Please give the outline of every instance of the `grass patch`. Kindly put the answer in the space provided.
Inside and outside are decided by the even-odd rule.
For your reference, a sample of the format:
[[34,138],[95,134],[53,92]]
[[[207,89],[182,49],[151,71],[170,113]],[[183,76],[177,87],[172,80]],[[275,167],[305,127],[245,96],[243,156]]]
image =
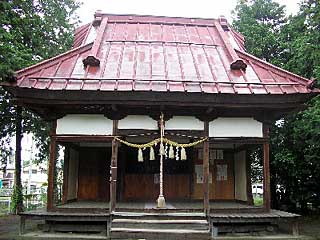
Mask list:
[[253,201],[254,199],[254,206],[262,206],[263,204],[263,198],[261,197],[254,197]]

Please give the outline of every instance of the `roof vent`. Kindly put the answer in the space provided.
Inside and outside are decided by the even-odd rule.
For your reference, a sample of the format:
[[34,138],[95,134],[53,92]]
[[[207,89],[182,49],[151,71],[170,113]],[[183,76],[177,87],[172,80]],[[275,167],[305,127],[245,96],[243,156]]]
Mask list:
[[229,31],[228,21],[227,20],[225,16],[221,15],[219,18],[219,22],[224,31]]
[[94,25],[92,26],[99,26],[102,20],[103,15],[101,10],[97,10],[94,15],[94,19],[92,24]]
[[245,71],[247,67],[247,64],[241,59],[237,59],[233,61],[230,66],[231,70],[241,70]]
[[84,67],[87,67],[88,65],[94,67],[98,67],[100,64],[100,60],[94,56],[91,55],[87,56],[84,60],[83,58],[83,63]]

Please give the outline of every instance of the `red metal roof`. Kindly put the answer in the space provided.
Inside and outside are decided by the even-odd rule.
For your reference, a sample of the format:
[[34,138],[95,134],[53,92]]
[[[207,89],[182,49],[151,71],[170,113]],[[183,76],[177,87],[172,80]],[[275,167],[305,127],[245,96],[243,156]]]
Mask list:
[[[245,52],[243,36],[231,29],[223,19],[199,19],[127,15],[108,15],[97,13],[95,21],[76,29],[73,49],[63,54],[17,72],[17,86],[23,88],[58,90],[90,90],[113,91],[159,91],[182,92],[225,93],[240,94],[286,94],[315,92],[310,87],[312,81],[281,69],[263,61]],[[231,68],[231,64],[240,59],[240,67]]]

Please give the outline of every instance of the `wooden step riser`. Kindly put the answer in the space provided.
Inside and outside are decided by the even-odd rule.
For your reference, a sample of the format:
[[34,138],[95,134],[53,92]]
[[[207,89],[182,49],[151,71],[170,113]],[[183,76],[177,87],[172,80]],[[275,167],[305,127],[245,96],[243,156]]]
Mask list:
[[211,239],[209,233],[191,233],[185,234],[165,233],[161,233],[161,234],[154,232],[156,233],[148,233],[138,232],[134,233],[120,232],[115,232],[111,231],[111,239],[136,239],[157,240],[164,240],[162,239],[171,240],[187,240],[196,239],[207,240]]
[[138,229],[142,228],[149,229],[183,229],[202,230],[207,230],[209,229],[209,225],[199,224],[150,224],[142,223],[144,224],[130,223],[112,223],[112,228],[127,228]]

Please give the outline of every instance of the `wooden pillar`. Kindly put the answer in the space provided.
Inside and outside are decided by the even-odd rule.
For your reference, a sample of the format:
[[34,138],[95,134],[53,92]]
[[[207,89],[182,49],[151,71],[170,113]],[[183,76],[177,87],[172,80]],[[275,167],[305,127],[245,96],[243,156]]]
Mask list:
[[270,176],[269,155],[270,157],[269,150],[269,138],[268,140],[269,134],[269,126],[265,124],[263,126],[263,131],[264,137],[268,139],[267,141],[263,143],[263,199],[264,207],[266,211],[270,211]]
[[246,169],[247,191],[247,202],[249,205],[253,205],[254,204],[253,199],[252,189],[251,172],[252,174],[251,167],[251,161],[250,157],[248,153],[248,150],[246,150]]
[[63,204],[67,203],[68,191],[68,182],[69,172],[70,150],[70,146],[68,145],[65,146],[64,157],[63,174],[63,191],[62,202]]
[[[204,197],[203,195],[204,205],[204,212],[208,215],[210,212],[209,191],[209,147],[209,139],[207,139],[203,144],[203,191]],[[209,123],[210,122],[206,121],[204,123],[204,134],[207,138],[209,135]]]
[[49,155],[48,174],[48,180],[47,199],[47,210],[49,211],[53,209],[54,201],[54,174],[55,170],[56,150],[56,140],[54,136],[56,129],[56,122],[55,120],[53,124],[52,122],[52,127],[50,137],[50,144]]
[[21,191],[20,194],[19,193],[19,191],[15,191],[17,195],[20,195],[17,199],[16,208],[17,209],[14,209],[16,214],[23,211],[23,200],[22,191],[23,193],[21,178],[21,151],[22,131],[22,107],[20,106],[16,106],[16,114],[15,125],[16,129],[15,132],[16,136],[15,157],[15,170],[14,174],[15,174],[14,178],[14,182],[15,188],[16,188]]
[[[110,175],[110,210],[109,208],[110,213],[114,211],[116,206],[117,194],[117,170],[118,150],[118,142],[114,139],[113,138],[112,145],[112,154],[111,158]],[[117,132],[118,121],[114,119],[113,124],[113,135],[116,136]]]

